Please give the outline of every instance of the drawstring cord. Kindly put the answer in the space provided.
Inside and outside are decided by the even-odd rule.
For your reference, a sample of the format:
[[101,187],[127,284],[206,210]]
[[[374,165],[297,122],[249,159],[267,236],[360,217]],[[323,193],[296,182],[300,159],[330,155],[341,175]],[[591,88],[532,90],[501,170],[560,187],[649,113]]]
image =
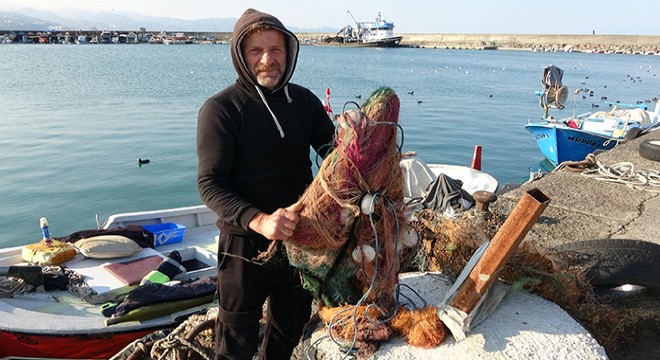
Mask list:
[[287,100],[287,101],[289,104],[293,102],[293,99],[290,97],[288,89],[288,85],[289,84],[285,85],[284,90]]
[[[271,109],[263,93],[260,88],[256,85],[255,86],[255,87],[261,98],[266,107],[270,113],[275,124],[280,134],[281,138],[284,138],[284,133],[282,128],[276,116]],[[289,95],[288,89],[288,85],[287,84],[284,88],[288,103],[289,103],[293,102]]]

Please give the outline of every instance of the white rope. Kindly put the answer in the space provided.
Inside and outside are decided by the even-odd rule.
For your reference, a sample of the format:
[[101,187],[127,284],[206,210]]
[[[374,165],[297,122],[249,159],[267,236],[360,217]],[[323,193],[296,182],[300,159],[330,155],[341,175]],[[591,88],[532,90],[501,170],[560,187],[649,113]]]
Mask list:
[[[255,85],[255,87],[263,102],[267,109],[271,115],[274,122],[280,134],[281,138],[285,137],[282,127],[278,119],[271,109],[263,93],[259,87]],[[288,91],[287,93],[287,99],[288,97]]]
[[175,329],[164,337],[155,341],[149,354],[151,359],[160,360],[178,360],[183,352],[194,352],[197,356],[205,360],[212,360],[214,349],[208,345],[186,339],[187,334],[191,332],[196,326],[208,319],[215,319],[217,316],[217,306],[209,309],[205,315],[193,315],[182,323]]
[[151,353],[152,358],[160,360],[168,360],[170,359],[175,360],[179,359],[180,351],[193,351],[205,360],[212,360],[212,356],[208,354],[206,350],[203,346],[187,340],[179,334],[170,333],[168,336],[157,341],[152,348]]
[[608,166],[603,164],[599,161],[595,160],[595,167],[589,169],[585,169],[581,174],[584,176],[600,181],[623,184],[634,189],[651,191],[656,192],[660,192],[660,190],[650,189],[648,187],[660,187],[660,171],[655,170],[635,169],[635,166],[630,162],[622,162]]

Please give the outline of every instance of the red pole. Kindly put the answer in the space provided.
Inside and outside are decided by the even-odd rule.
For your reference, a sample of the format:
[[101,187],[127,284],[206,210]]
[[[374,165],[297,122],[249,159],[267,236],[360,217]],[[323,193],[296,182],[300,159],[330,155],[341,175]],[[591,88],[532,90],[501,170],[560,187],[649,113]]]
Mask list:
[[324,106],[327,113],[331,114],[333,113],[330,103],[330,88],[326,88],[326,100]]
[[475,169],[476,170],[481,170],[481,159],[482,147],[479,145],[475,145],[474,152],[472,160],[471,168]]

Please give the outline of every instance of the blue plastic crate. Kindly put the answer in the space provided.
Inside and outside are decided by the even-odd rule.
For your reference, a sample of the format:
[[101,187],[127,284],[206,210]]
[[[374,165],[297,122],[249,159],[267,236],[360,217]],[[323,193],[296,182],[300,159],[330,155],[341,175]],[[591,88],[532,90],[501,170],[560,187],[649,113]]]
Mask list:
[[161,223],[163,224],[144,225],[144,229],[150,232],[154,235],[154,246],[158,246],[163,245],[177,243],[181,242],[183,240],[184,232],[186,227],[184,225],[173,223]]

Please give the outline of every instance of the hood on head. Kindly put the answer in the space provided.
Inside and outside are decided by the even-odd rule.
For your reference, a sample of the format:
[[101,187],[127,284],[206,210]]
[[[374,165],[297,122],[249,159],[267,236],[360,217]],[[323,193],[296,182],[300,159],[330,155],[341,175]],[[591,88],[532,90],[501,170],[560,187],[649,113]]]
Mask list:
[[239,75],[239,79],[245,83],[254,86],[258,86],[257,80],[253,77],[243,58],[241,50],[241,46],[247,31],[253,24],[261,24],[268,25],[282,32],[285,36],[285,42],[287,47],[286,62],[286,66],[280,84],[272,91],[277,91],[286,85],[290,81],[296,65],[299,48],[299,42],[297,38],[293,33],[286,29],[282,23],[275,17],[269,14],[253,9],[247,9],[241,16],[236,23],[234,27],[232,36],[231,55],[233,64],[236,70]]

